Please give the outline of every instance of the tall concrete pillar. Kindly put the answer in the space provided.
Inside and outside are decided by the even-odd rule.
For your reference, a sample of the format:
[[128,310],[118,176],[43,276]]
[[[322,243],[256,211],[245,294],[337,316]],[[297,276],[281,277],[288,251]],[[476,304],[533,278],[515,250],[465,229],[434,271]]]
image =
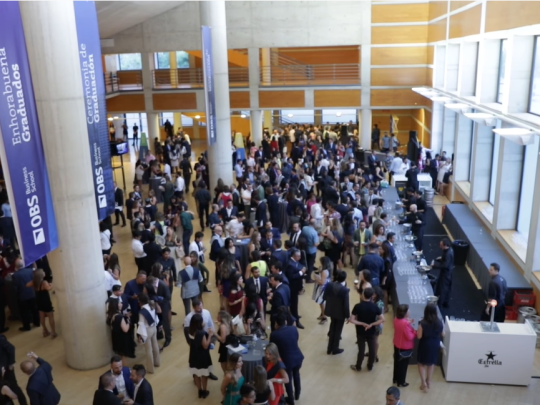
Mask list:
[[159,138],[161,142],[164,139],[160,139],[161,132],[160,134],[159,119],[159,113],[147,113],[147,122],[148,128],[147,132],[148,144],[149,149],[154,152],[154,142],[155,138]]
[[228,63],[226,19],[225,1],[219,1],[207,1],[199,3],[201,19],[201,24],[211,28],[214,83],[216,124],[217,138],[216,143],[208,148],[209,156],[210,182],[209,189],[213,191],[220,177],[226,184],[233,184],[232,166],[231,130],[230,113]]
[[315,110],[314,113],[314,125],[318,126],[322,125],[322,110]]
[[98,220],[94,192],[90,149],[87,132],[84,100],[73,1],[59,2],[21,2],[20,5],[32,75],[48,171],[51,178],[51,187],[60,247],[49,256],[54,274],[55,288],[57,301],[56,308],[60,317],[65,356],[68,366],[80,370],[95,369],[109,363],[111,352],[109,330],[105,325],[104,303],[106,299],[102,254],[99,238]]
[[142,70],[143,92],[144,92],[145,106],[146,111],[153,111],[153,71],[155,68],[154,57],[154,53],[142,53],[141,56]]
[[371,140],[372,118],[372,109],[361,109],[358,114],[359,122],[358,129],[359,127],[359,146],[367,150],[371,149]]
[[454,148],[455,152],[455,159],[453,167],[454,169],[454,180],[458,182],[461,181],[470,181],[469,175],[470,173],[471,156],[472,148],[472,137],[473,135],[472,130],[473,122],[462,114],[458,114],[456,127],[455,144]]
[[182,123],[181,112],[175,112],[174,111],[173,116],[174,133],[175,135],[179,127],[182,127]]
[[440,103],[433,103],[432,113],[431,132],[431,144],[430,148],[436,153],[440,153],[441,152],[443,132],[444,106]]
[[170,70],[170,75],[171,85],[173,88],[178,86],[177,73],[177,65],[176,52],[172,51],[174,52],[169,52]]
[[252,110],[250,118],[250,126],[251,138],[254,143],[258,146],[260,146],[262,141],[263,136],[262,117],[262,110]]

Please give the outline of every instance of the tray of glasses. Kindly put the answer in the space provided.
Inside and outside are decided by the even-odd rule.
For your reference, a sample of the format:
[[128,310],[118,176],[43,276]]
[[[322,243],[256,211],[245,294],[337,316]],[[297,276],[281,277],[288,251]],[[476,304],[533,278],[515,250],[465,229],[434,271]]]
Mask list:
[[418,275],[418,271],[416,269],[416,263],[407,260],[402,262],[398,265],[398,267],[397,271],[400,276],[416,276]]
[[416,304],[421,304],[426,303],[426,298],[429,294],[429,293],[426,287],[422,285],[413,285],[409,284],[408,287],[408,296],[411,303]]

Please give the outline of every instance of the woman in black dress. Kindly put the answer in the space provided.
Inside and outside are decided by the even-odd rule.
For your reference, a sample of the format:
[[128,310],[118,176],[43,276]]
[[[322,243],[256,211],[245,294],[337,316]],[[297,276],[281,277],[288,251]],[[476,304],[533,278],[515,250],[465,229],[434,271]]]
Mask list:
[[254,403],[258,405],[268,405],[270,401],[275,401],[275,393],[273,383],[269,382],[267,378],[267,373],[265,369],[262,365],[257,365],[254,370],[253,381],[253,386],[255,390],[256,395]]
[[443,325],[437,314],[437,308],[435,304],[431,303],[425,306],[424,317],[419,322],[417,333],[419,341],[417,357],[419,373],[422,383],[420,389],[426,393],[430,387],[430,384],[436,362],[439,354],[441,337],[444,336]]
[[[41,268],[34,271],[32,282],[27,283],[27,287],[31,287],[34,289],[36,297],[36,305],[39,312],[40,320],[43,330],[43,337],[52,336],[53,339],[57,337],[55,326],[54,312],[49,293],[52,288],[52,284],[45,280],[45,273]],[[46,328],[45,318],[49,319],[49,324],[51,331]]]
[[188,338],[190,347],[189,360],[189,364],[190,372],[193,376],[195,385],[198,387],[199,398],[205,398],[209,395],[209,391],[206,389],[209,375],[212,371],[212,362],[209,350],[213,333],[214,332],[210,329],[206,333],[203,327],[203,317],[199,314],[195,314],[191,319],[188,331]]
[[218,351],[219,355],[218,363],[219,362],[224,373],[225,373],[227,369],[228,353],[227,344],[232,331],[232,318],[230,314],[226,311],[220,311],[217,318],[218,324],[217,334],[216,337],[220,343]]
[[107,314],[107,324],[111,327],[112,341],[112,348],[114,353],[123,357],[135,358],[135,343],[130,332],[130,318],[122,314],[122,301],[115,299],[110,299]]

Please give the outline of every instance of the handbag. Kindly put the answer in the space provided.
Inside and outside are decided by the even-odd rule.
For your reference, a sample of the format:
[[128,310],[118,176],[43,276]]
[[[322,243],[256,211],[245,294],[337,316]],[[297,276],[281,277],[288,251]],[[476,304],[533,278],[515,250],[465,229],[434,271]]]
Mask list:
[[181,259],[185,257],[185,254],[183,246],[176,246],[175,249],[175,251],[177,258]]
[[400,348],[399,352],[400,358],[399,360],[407,359],[407,360],[412,357],[413,352],[412,348],[411,350],[401,350]]

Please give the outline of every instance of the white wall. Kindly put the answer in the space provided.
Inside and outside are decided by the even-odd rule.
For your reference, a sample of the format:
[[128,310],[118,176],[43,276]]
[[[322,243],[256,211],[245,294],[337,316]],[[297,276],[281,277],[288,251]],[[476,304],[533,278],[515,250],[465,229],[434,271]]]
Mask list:
[[[362,44],[362,15],[370,10],[371,2],[365,1],[350,2],[344,1],[281,1],[247,2],[226,2],[227,30],[227,42],[229,49],[248,48],[311,46],[357,45]],[[194,1],[188,1],[169,11],[126,30],[112,37],[115,46],[103,48],[103,53],[158,52],[182,50],[196,50],[201,49],[199,3]]]

